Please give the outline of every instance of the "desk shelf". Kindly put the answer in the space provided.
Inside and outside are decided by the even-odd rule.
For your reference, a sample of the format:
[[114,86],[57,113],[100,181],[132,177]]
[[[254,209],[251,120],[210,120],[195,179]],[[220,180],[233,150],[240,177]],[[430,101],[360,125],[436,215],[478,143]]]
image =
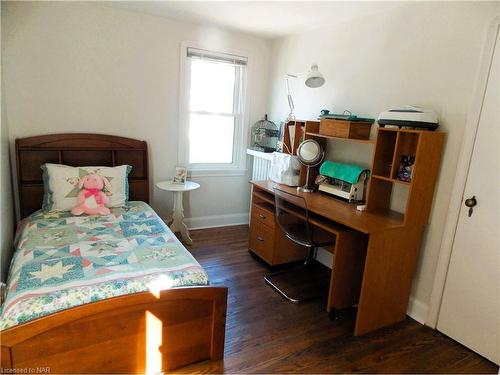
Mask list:
[[356,139],[350,138],[346,138],[331,136],[320,134],[316,132],[309,132],[309,131],[305,133],[305,134],[311,137],[316,137],[334,140],[350,142],[354,143],[367,144],[374,144],[375,142],[374,140]]
[[253,197],[256,198],[257,198],[257,202],[260,203],[259,200],[267,203],[272,205],[274,208],[274,198],[272,194],[261,191],[254,191],[253,193]]
[[[407,192],[404,216],[404,224],[410,223],[423,225],[427,223],[438,173],[444,141],[444,133],[435,131],[406,130],[378,128],[372,164],[372,174],[367,195],[367,212],[389,212],[391,204],[391,197],[394,185],[410,187]],[[397,179],[399,166],[403,156],[410,156],[415,158],[412,170],[411,180],[407,182]]]
[[[376,144],[374,140],[346,138],[332,136],[321,134],[319,133],[320,123],[319,121],[296,121],[287,123],[284,140],[285,144],[290,144],[290,141],[288,133],[288,126],[295,125],[295,140],[294,145],[291,149],[293,154],[295,154],[296,149],[302,140],[309,139],[315,139],[320,144],[321,148],[326,150],[327,140],[332,140],[357,144],[362,144],[371,145]],[[302,185],[306,184],[307,168],[301,164],[300,171],[299,184]],[[313,183],[319,172],[319,166],[310,168],[309,183]]]
[[408,186],[412,183],[405,181],[401,180],[387,177],[375,175],[372,175],[371,178],[388,181],[394,183],[400,184],[403,185],[408,185]]

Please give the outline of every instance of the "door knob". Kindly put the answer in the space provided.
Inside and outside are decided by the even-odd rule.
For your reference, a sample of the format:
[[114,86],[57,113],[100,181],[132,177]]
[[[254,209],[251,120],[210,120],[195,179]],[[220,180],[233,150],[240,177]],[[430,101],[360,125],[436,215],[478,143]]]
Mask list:
[[477,205],[477,201],[475,197],[475,196],[472,197],[465,200],[465,206],[468,207],[469,207],[468,215],[470,218],[473,212],[473,207]]

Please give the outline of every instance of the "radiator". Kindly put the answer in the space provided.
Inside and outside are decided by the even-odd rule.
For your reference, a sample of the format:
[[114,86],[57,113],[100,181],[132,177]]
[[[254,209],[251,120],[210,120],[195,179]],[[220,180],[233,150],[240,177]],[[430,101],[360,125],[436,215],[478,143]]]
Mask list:
[[258,157],[254,157],[253,159],[252,180],[257,181],[262,180],[266,180],[269,178],[269,174],[271,165],[271,161],[270,160]]

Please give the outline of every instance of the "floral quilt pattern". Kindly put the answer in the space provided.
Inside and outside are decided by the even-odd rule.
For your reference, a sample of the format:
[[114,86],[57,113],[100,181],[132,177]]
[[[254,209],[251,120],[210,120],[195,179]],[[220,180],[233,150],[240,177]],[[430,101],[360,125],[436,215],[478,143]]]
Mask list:
[[112,209],[112,214],[105,216],[72,216],[70,212],[52,211],[46,212],[38,211],[23,221],[16,237],[16,247],[9,274],[6,299],[2,307],[0,322],[0,329],[4,329],[68,308],[112,297],[150,290],[159,290],[178,287],[208,285],[208,279],[204,270],[151,208],[145,202],[128,202],[127,206]]

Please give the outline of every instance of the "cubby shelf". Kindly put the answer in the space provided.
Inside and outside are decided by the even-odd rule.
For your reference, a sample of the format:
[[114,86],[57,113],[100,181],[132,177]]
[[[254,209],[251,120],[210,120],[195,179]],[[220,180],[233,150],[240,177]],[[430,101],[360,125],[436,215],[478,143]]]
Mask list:
[[[314,138],[319,143],[323,150],[326,149],[327,140],[335,140],[352,143],[360,144],[375,145],[375,140],[358,139],[337,137],[325,135],[319,133],[320,123],[319,121],[297,120],[286,123],[283,142],[285,146],[283,152],[295,155],[298,146],[302,140]],[[306,184],[306,174],[307,168],[303,165],[301,165],[299,184],[302,185]],[[309,178],[309,183],[313,183],[319,171],[319,166],[311,168]],[[290,126],[295,126],[293,143],[288,130]]]
[[[427,222],[432,202],[432,199],[438,172],[444,140],[444,133],[419,130],[415,130],[384,128],[378,128],[371,170],[372,172],[367,197],[366,212],[390,212],[393,189],[395,185],[412,187],[406,190],[406,202],[404,210],[404,224],[417,224],[421,225]],[[411,180],[410,182],[397,179],[398,171],[402,158],[410,156],[414,158]]]
[[[428,130],[424,130],[408,129],[404,128],[406,129],[393,128],[381,127],[379,125],[379,130],[384,131],[388,131],[404,133],[414,133],[418,134],[424,131],[428,132]],[[438,133],[440,132],[436,132],[434,133]]]
[[370,176],[373,178],[387,181],[404,185],[410,185],[411,183],[412,182],[402,181],[404,180],[395,179],[383,176],[375,175]]
[[[444,133],[437,131],[389,128],[378,127],[376,140],[365,140],[335,137],[319,134],[320,121],[297,121],[287,123],[284,140],[287,145],[287,149],[293,154],[300,143],[303,139],[314,138],[324,150],[329,139],[358,144],[374,144],[370,180],[366,200],[366,211],[371,214],[384,216],[393,215],[391,198],[394,189],[398,195],[398,202],[406,196],[406,203],[400,207],[404,224],[425,224],[428,219],[444,141]],[[413,157],[414,161],[412,174],[410,182],[398,180],[398,171],[403,157]],[[299,185],[306,185],[306,167],[301,165]],[[319,171],[319,167],[313,167],[310,172],[309,183],[313,183]],[[293,145],[290,138],[288,129],[289,125],[295,125],[295,135]]]
[[307,135],[314,137],[317,137],[330,139],[335,140],[344,141],[356,143],[367,144],[373,144],[376,142],[373,140],[358,139],[337,137],[325,135],[314,132],[306,132],[306,136]]

